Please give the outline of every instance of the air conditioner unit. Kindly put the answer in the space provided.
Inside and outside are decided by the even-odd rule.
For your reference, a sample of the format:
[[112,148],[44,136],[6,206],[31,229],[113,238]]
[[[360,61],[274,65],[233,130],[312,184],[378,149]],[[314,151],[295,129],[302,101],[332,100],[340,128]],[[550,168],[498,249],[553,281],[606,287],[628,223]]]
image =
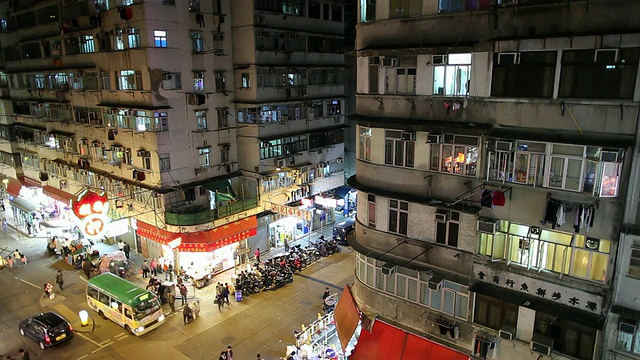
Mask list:
[[278,159],[274,160],[274,166],[277,168],[282,168],[286,166],[286,162],[285,159]]
[[172,80],[173,78],[172,74],[164,73],[162,76],[162,80]]
[[441,278],[433,276],[428,282],[428,288],[435,291],[439,291],[442,288],[444,280]]
[[518,0],[498,0],[498,5],[505,6],[513,6],[518,4]]
[[445,222],[449,220],[450,212],[451,211],[445,210],[437,210],[435,216],[435,220],[438,222]]
[[338,163],[343,163],[344,159],[342,158],[337,158],[336,161]]
[[618,49],[596,49],[595,51],[594,62],[604,64],[612,64],[616,62],[617,62],[618,56]]
[[498,56],[498,64],[501,65],[512,65],[519,64],[520,58],[520,54],[516,52],[511,52],[507,53],[499,53]]
[[137,150],[136,154],[137,154],[138,157],[148,157],[149,155],[149,151],[143,150]]
[[440,143],[441,139],[441,136],[439,135],[433,135],[429,134],[427,139],[427,143],[437,144]]
[[495,219],[490,219],[486,218],[488,219],[478,219],[477,221],[477,225],[476,230],[481,233],[490,234],[494,234],[498,231],[499,227],[499,220]]
[[396,268],[394,264],[389,263],[385,263],[384,265],[383,263],[381,270],[384,275],[390,275],[394,273]]
[[534,334],[533,338],[530,343],[530,348],[531,350],[542,354],[550,357],[553,346],[553,340],[545,335],[538,334]]
[[402,132],[401,135],[401,139],[405,141],[412,141],[414,140],[413,135],[413,133],[409,132]]
[[512,142],[500,141],[496,141],[495,144],[495,150],[506,151],[511,151],[513,144]]
[[448,56],[446,55],[433,55],[432,60],[432,64],[435,65],[443,64],[447,64],[448,60]]
[[499,337],[502,339],[509,341],[513,341],[515,337],[515,331],[516,331],[515,327],[511,326],[506,326],[505,324],[499,331]]

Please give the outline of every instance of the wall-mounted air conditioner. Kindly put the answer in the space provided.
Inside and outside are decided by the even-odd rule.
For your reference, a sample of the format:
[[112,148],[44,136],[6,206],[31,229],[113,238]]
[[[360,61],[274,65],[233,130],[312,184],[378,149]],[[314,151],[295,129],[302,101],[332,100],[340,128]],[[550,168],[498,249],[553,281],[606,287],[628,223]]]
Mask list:
[[498,0],[498,5],[505,6],[513,6],[518,4],[518,0]]
[[534,334],[533,338],[530,343],[530,348],[531,350],[542,354],[548,356],[550,356],[553,346],[553,340],[545,335],[538,334]]
[[447,64],[448,60],[448,56],[446,55],[433,55],[432,60],[432,64],[434,65]]
[[618,49],[596,49],[595,51],[594,62],[602,64],[612,64],[616,62],[618,57]]
[[511,151],[513,144],[512,142],[502,141],[496,141],[495,144],[495,150],[506,151]]
[[504,325],[499,331],[499,337],[502,339],[509,341],[513,341],[515,337],[516,333],[515,334],[516,328],[512,326],[508,326]]
[[498,56],[498,64],[501,65],[512,65],[519,64],[520,58],[520,54],[516,52],[510,52],[506,53],[499,53]]
[[441,135],[429,134],[427,139],[427,143],[433,144],[437,144],[441,142]]
[[439,291],[442,288],[444,280],[441,278],[433,276],[428,282],[428,288],[435,291]]
[[413,141],[414,139],[414,134],[411,132],[402,132],[401,135],[401,139],[405,141]]
[[284,159],[278,159],[274,160],[274,166],[277,168],[282,168],[286,166],[286,160]]
[[383,263],[381,270],[384,275],[390,275],[394,273],[395,271],[395,265],[390,263],[385,263],[384,265]]
[[476,230],[481,233],[491,234],[495,234],[498,231],[499,227],[499,220],[495,219],[483,218],[477,220],[477,225]]

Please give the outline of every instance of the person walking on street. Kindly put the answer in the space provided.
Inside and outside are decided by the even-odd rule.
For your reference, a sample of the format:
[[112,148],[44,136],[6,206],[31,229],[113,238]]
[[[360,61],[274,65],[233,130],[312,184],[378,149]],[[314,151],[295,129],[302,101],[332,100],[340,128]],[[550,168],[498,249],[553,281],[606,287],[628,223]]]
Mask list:
[[226,283],[225,282],[223,289],[222,288],[222,293],[224,300],[227,304],[228,305],[230,305],[229,299],[230,289],[228,284]]
[[226,359],[229,360],[233,360],[233,351],[231,346],[229,345],[226,350]]
[[92,264],[88,259],[83,260],[82,269],[88,279],[92,278],[91,277],[91,273],[93,265]]
[[168,281],[173,281],[173,276],[174,268],[172,263],[169,263],[167,269],[165,276],[165,279]]
[[187,304],[183,309],[183,318],[184,324],[188,324],[187,323],[192,320],[192,310]]
[[124,245],[124,242],[121,240],[123,239],[120,239],[117,244],[117,246],[119,251],[123,251],[125,243]]
[[150,270],[152,275],[155,276],[157,275],[156,266],[157,266],[155,257],[154,259],[153,257],[150,264]]
[[127,243],[125,243],[123,247],[123,252],[124,250],[125,256],[128,260],[129,259],[130,249],[130,245]]
[[10,268],[14,267],[13,266],[13,259],[10,254],[9,256],[6,257],[7,263]]
[[58,285],[61,291],[63,291],[63,284],[64,280],[63,278],[63,274],[61,270],[58,270],[56,276],[56,282]]
[[260,257],[261,253],[260,252],[260,248],[257,248],[257,249],[254,254],[257,262],[259,263],[260,261]]
[[20,358],[24,360],[30,360],[30,356],[29,352],[21,348],[22,349],[19,349]]
[[32,226],[31,222],[27,222],[26,226],[28,234],[28,235],[32,235]]
[[8,223],[6,217],[3,217],[2,220],[2,224],[4,231],[8,231]]
[[0,209],[2,212],[6,211],[5,202],[4,204],[4,199],[0,199]]
[[175,312],[175,296],[171,291],[170,289],[167,289],[166,295],[167,301],[170,307],[172,312]]
[[286,238],[284,240],[284,245],[285,253],[289,253],[290,247],[288,242]]
[[188,292],[185,284],[183,282],[180,286],[180,291],[182,304],[183,306],[187,304],[187,296]]
[[18,249],[15,249],[14,254],[13,252],[14,261],[17,265],[18,264],[22,262],[22,258],[23,256]]
[[143,278],[146,278],[148,276],[149,270],[149,266],[147,260],[144,260],[142,266],[141,266]]

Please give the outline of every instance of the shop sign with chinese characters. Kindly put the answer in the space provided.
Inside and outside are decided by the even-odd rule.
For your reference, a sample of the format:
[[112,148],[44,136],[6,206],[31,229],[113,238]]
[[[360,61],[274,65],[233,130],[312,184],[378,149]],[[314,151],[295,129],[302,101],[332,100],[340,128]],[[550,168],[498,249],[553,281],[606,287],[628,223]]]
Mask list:
[[109,205],[107,195],[103,192],[99,194],[85,188],[77,195],[73,197],[71,206],[73,212],[82,222],[80,229],[85,238],[92,240],[99,239],[105,236],[107,232],[107,225],[109,221],[107,214]]
[[292,216],[301,219],[308,221],[312,221],[312,213],[309,211],[287,206],[286,205],[272,204],[271,211],[284,215]]

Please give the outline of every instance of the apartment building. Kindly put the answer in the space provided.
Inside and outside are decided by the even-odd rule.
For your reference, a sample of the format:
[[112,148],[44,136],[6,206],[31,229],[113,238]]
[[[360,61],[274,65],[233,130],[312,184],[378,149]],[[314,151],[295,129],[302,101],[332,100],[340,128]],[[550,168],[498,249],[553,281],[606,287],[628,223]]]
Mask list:
[[[638,359],[640,346],[638,288],[638,228],[637,144],[640,89],[638,78],[640,35],[635,21],[640,4],[620,1],[438,0],[359,1],[356,48],[358,73],[355,120],[357,124],[356,174],[347,183],[359,191],[356,237],[352,245],[357,252],[355,302],[378,317],[370,332],[362,331],[353,359],[367,358],[380,345],[380,352],[399,358],[420,347],[425,358],[522,359]],[[408,340],[394,342],[392,334]]]
[[10,194],[16,222],[30,223],[32,211],[44,209],[58,217],[73,220],[68,214],[69,200],[82,188],[106,192],[110,201],[111,236],[117,235],[146,257],[161,258],[177,265],[202,264],[217,271],[234,266],[233,252],[246,246],[247,239],[257,233],[258,196],[256,179],[242,175],[239,168],[234,98],[231,94],[242,87],[234,78],[229,2],[212,2],[152,0],[33,1],[0,1],[0,37],[4,58],[3,70],[0,74],[2,93],[0,125],[3,182]]

